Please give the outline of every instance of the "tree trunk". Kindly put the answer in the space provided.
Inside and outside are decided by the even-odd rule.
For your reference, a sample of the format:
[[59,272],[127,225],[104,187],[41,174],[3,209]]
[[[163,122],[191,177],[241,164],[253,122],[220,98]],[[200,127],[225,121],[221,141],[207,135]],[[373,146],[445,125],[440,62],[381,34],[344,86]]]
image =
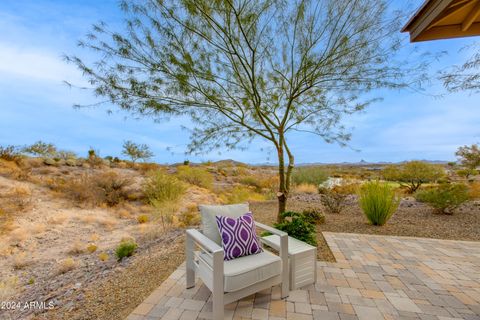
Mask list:
[[277,222],[281,222],[283,220],[281,214],[286,211],[287,197],[286,181],[285,172],[284,152],[282,144],[278,149],[278,157],[279,165],[278,163],[279,181],[279,188],[277,194],[278,203]]

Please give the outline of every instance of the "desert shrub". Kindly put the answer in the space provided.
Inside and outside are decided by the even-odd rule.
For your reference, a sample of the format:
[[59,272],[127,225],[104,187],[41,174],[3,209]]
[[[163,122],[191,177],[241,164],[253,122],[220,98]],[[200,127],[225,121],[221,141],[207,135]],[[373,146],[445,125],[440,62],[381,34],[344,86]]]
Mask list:
[[204,188],[210,189],[212,188],[214,179],[212,174],[208,172],[204,167],[179,166],[177,169],[177,175],[179,179],[188,183],[194,185]]
[[75,241],[67,252],[71,255],[78,255],[84,253],[85,249],[83,244],[79,241]]
[[47,158],[51,158],[55,157],[57,153],[57,149],[55,145],[51,143],[47,143],[42,141],[38,141],[27,147],[24,147],[22,151],[28,154],[39,157]]
[[316,185],[305,183],[300,183],[302,184],[295,185],[293,188],[293,192],[299,194],[315,194],[318,192],[318,188]]
[[61,192],[71,199],[79,204],[96,206],[104,204],[111,206],[117,205],[128,199],[128,193],[126,189],[133,182],[129,179],[123,178],[115,172],[111,171],[98,174],[84,174],[79,177],[65,179],[65,178],[46,179],[45,184],[54,191]]
[[128,193],[125,188],[132,184],[132,180],[125,178],[121,178],[116,172],[110,171],[95,176],[92,181],[93,185],[97,188],[99,192],[101,197],[103,198],[103,202],[110,206],[114,206],[122,202],[128,198]]
[[144,144],[139,144],[129,140],[123,143],[123,147],[122,154],[129,157],[134,164],[138,159],[145,161],[153,157],[154,155],[152,151],[150,149],[148,145]]
[[289,236],[305,242],[313,246],[317,246],[316,237],[316,229],[314,225],[309,218],[307,218],[301,213],[290,211],[281,214],[282,222],[274,224],[275,228],[282,231],[287,232]]
[[469,185],[469,197],[473,199],[480,199],[480,182],[474,182]]
[[463,168],[465,169],[460,169],[456,171],[456,173],[457,175],[466,179],[468,179],[473,176],[477,175],[478,173],[476,169],[468,168]]
[[186,227],[190,226],[197,225],[200,223],[200,215],[198,211],[198,209],[196,205],[191,205],[187,207],[185,211],[183,211],[178,214],[178,221],[179,227]]
[[227,204],[244,203],[250,201],[261,201],[265,200],[265,196],[255,191],[254,188],[239,185],[225,191],[220,194],[220,198],[223,203]]
[[77,262],[72,258],[67,258],[58,262],[58,267],[57,271],[59,274],[63,274],[68,272],[76,268],[77,264]]
[[98,255],[99,260],[103,261],[104,262],[108,260],[109,258],[109,257],[108,253],[104,252],[103,252],[99,254]]
[[13,267],[15,270],[19,270],[23,269],[32,263],[32,259],[31,261],[25,252],[23,252],[16,254],[13,258]]
[[145,174],[152,171],[159,170],[160,167],[161,166],[156,163],[151,163],[143,162],[145,163],[140,163],[136,164],[136,169],[144,174]]
[[307,208],[302,211],[302,214],[306,220],[310,223],[315,224],[324,224],[325,222],[325,215],[319,210],[315,208]]
[[16,146],[10,145],[6,146],[0,146],[0,159],[7,161],[13,161],[17,162],[21,159],[21,155],[20,148]]
[[468,200],[469,196],[468,191],[468,187],[464,184],[442,184],[436,187],[420,191],[415,194],[416,199],[421,202],[427,203],[433,207],[438,211],[442,213],[449,214],[453,214],[453,210]]
[[93,253],[98,249],[97,245],[96,245],[92,243],[91,243],[87,245],[87,248],[86,248],[89,253]]
[[150,203],[153,207],[153,215],[155,219],[160,221],[164,230],[165,230],[172,225],[175,215],[179,209],[178,201],[162,201],[154,200]]
[[30,188],[26,187],[18,186],[13,188],[4,194],[0,194],[0,211],[6,216],[16,213],[24,211],[31,207],[32,201],[32,194]]
[[348,196],[357,192],[358,186],[357,184],[352,183],[350,184],[344,184],[336,185],[331,188],[320,187],[318,190],[321,195],[321,202],[324,207],[331,213],[340,213],[346,205],[346,200]]
[[328,175],[321,167],[311,167],[301,167],[295,168],[292,174],[292,182],[297,185],[302,184],[311,184],[317,186],[324,182],[328,179]]
[[140,224],[147,223],[149,220],[149,216],[145,214],[144,214],[137,216],[137,222]]
[[69,162],[70,164],[75,163],[76,163],[75,161],[77,157],[77,156],[74,152],[65,150],[59,150],[58,152],[57,150],[55,157],[60,158],[58,159],[65,160],[67,165]]
[[340,213],[345,206],[345,201],[348,196],[347,194],[340,193],[335,191],[331,189],[323,189],[320,191],[321,195],[321,202],[328,212],[336,214]]
[[144,184],[143,189],[145,198],[149,204],[153,204],[154,202],[160,204],[163,202],[175,202],[179,200],[184,194],[186,190],[185,185],[174,176],[166,173],[162,171],[158,170],[149,174]]
[[374,225],[382,226],[387,222],[394,213],[398,207],[400,200],[395,194],[394,189],[386,183],[377,181],[371,181],[371,182],[364,183],[360,189],[360,196],[359,201],[362,209],[369,222]]
[[395,181],[407,189],[409,193],[413,193],[417,191],[420,186],[425,183],[435,182],[445,176],[444,170],[441,166],[419,161],[411,161],[403,164],[387,166],[382,172],[384,179],[388,181]]
[[117,247],[115,251],[115,255],[116,255],[118,261],[122,260],[123,258],[132,256],[137,247],[137,245],[134,240],[130,239],[123,239]]

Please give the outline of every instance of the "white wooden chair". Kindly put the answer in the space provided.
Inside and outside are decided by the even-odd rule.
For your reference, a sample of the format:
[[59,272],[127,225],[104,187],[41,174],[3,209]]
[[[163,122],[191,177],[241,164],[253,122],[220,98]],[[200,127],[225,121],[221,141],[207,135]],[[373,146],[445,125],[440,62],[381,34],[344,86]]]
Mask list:
[[221,243],[220,233],[216,224],[215,215],[237,217],[249,212],[249,204],[240,204],[236,205],[214,206],[199,206],[202,218],[202,232],[195,229],[186,230],[186,287],[191,288],[195,286],[195,275],[197,275],[212,292],[213,304],[213,320],[224,320],[224,305],[228,304],[281,283],[281,298],[288,297],[289,288],[288,255],[288,235],[284,232],[257,222],[255,223],[257,227],[280,237],[279,256],[265,250],[258,254],[236,258],[228,261],[224,261],[224,253]]

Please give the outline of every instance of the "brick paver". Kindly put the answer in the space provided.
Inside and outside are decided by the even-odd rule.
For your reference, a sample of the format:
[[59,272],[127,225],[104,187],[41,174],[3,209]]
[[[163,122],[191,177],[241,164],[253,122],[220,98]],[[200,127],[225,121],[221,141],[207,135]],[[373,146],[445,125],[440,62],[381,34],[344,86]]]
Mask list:
[[[300,290],[291,291],[288,299],[280,300],[280,287],[275,287],[225,306],[225,319],[262,319],[279,320],[298,319],[375,320],[420,319],[443,320],[455,319],[480,320],[480,242],[455,241],[402,237],[333,233],[323,234],[338,261],[335,263],[318,262],[317,271],[317,283]],[[130,314],[127,320],[180,319],[212,319],[212,307],[210,291],[197,278],[197,285],[191,289],[185,289],[185,266],[183,263],[170,277]]]

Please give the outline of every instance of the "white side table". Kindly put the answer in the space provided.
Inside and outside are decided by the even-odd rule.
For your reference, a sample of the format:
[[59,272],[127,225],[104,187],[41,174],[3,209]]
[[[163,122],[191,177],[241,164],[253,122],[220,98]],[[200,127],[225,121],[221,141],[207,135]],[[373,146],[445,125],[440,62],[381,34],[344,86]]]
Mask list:
[[[317,248],[297,239],[288,236],[289,273],[290,275],[290,290],[295,290],[299,288],[316,282],[317,278],[316,272],[317,258]],[[262,242],[266,245],[278,251],[280,247],[280,238],[276,235],[271,235],[269,236],[261,237]]]

